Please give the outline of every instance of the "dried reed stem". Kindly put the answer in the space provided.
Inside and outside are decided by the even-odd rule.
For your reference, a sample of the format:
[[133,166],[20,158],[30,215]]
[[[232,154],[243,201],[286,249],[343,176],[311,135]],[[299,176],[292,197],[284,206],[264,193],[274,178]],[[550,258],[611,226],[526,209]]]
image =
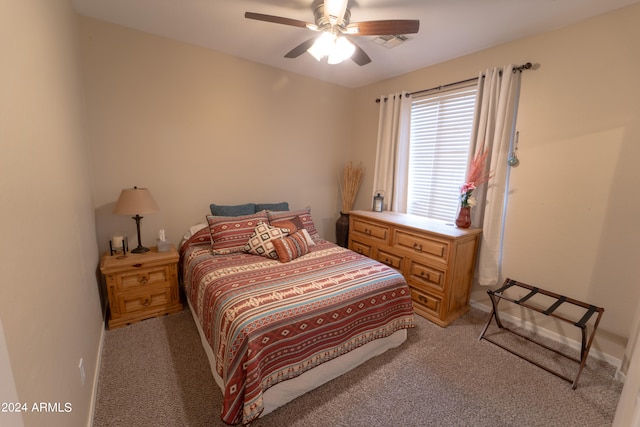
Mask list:
[[356,167],[353,166],[351,161],[345,167],[343,171],[343,176],[341,182],[342,204],[341,212],[348,213],[353,207],[357,193],[363,178],[363,174],[362,165],[360,164]]

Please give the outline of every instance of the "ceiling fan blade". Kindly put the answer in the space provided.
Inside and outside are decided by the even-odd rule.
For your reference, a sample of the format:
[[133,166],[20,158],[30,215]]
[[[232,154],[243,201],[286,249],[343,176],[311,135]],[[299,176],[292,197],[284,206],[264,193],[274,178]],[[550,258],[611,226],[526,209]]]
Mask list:
[[351,58],[354,62],[360,66],[366,65],[367,64],[371,62],[371,60],[364,50],[354,43],[355,49],[355,50]]
[[290,51],[285,55],[285,58],[296,58],[304,53],[312,46],[315,41],[317,37],[314,37],[300,44]]
[[419,20],[381,20],[377,21],[366,21],[349,24],[346,28],[346,33],[355,36],[395,35],[410,34],[417,33],[419,29],[420,24]]
[[257,13],[249,12],[245,12],[245,18],[257,20],[267,22],[280,24],[298,27],[305,28],[309,28],[309,26],[316,26],[313,24],[298,20],[276,16]]

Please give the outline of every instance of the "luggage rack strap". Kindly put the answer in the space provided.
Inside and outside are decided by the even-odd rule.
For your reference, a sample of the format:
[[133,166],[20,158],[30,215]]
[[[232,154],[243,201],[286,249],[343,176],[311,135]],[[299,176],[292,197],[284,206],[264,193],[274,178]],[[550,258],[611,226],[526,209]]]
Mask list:
[[549,315],[555,311],[561,304],[565,302],[567,298],[564,296],[560,296],[557,301],[546,310],[542,314]]
[[539,288],[535,287],[533,287],[529,293],[527,295],[516,301],[514,301],[518,304],[524,303],[525,302],[539,292]]
[[579,321],[575,323],[575,326],[582,328],[584,328],[586,324],[591,317],[598,309],[595,305],[590,305],[588,310],[584,315]]
[[499,293],[500,294],[510,287],[515,285],[517,283],[513,280],[511,280],[507,279],[502,287],[494,291],[491,292],[495,293]]

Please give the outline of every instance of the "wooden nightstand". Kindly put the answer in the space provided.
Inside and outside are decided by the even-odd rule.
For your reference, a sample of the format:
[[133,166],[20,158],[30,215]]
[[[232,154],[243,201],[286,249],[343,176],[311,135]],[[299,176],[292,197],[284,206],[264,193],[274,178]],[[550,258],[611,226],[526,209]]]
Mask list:
[[111,256],[107,254],[103,255],[100,266],[101,271],[106,281],[110,311],[108,323],[109,328],[116,328],[145,319],[181,311],[183,307],[180,301],[178,283],[177,265],[179,256],[173,244],[170,251],[161,253],[157,252],[157,247],[150,248],[150,252],[139,254],[129,253],[125,256]]

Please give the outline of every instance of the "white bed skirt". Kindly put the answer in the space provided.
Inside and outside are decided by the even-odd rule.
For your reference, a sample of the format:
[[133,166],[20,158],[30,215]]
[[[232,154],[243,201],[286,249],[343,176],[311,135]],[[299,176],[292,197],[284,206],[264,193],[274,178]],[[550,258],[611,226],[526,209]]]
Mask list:
[[[377,339],[349,352],[344,355],[322,364],[294,378],[282,382],[268,389],[263,395],[264,410],[260,416],[266,415],[294,399],[345,373],[370,359],[402,344],[407,339],[407,329],[402,329],[385,338]],[[224,387],[222,378],[215,372],[215,357],[211,348],[208,343],[190,302],[188,304],[200,336],[202,344],[207,356],[213,376],[218,386],[224,395]]]

